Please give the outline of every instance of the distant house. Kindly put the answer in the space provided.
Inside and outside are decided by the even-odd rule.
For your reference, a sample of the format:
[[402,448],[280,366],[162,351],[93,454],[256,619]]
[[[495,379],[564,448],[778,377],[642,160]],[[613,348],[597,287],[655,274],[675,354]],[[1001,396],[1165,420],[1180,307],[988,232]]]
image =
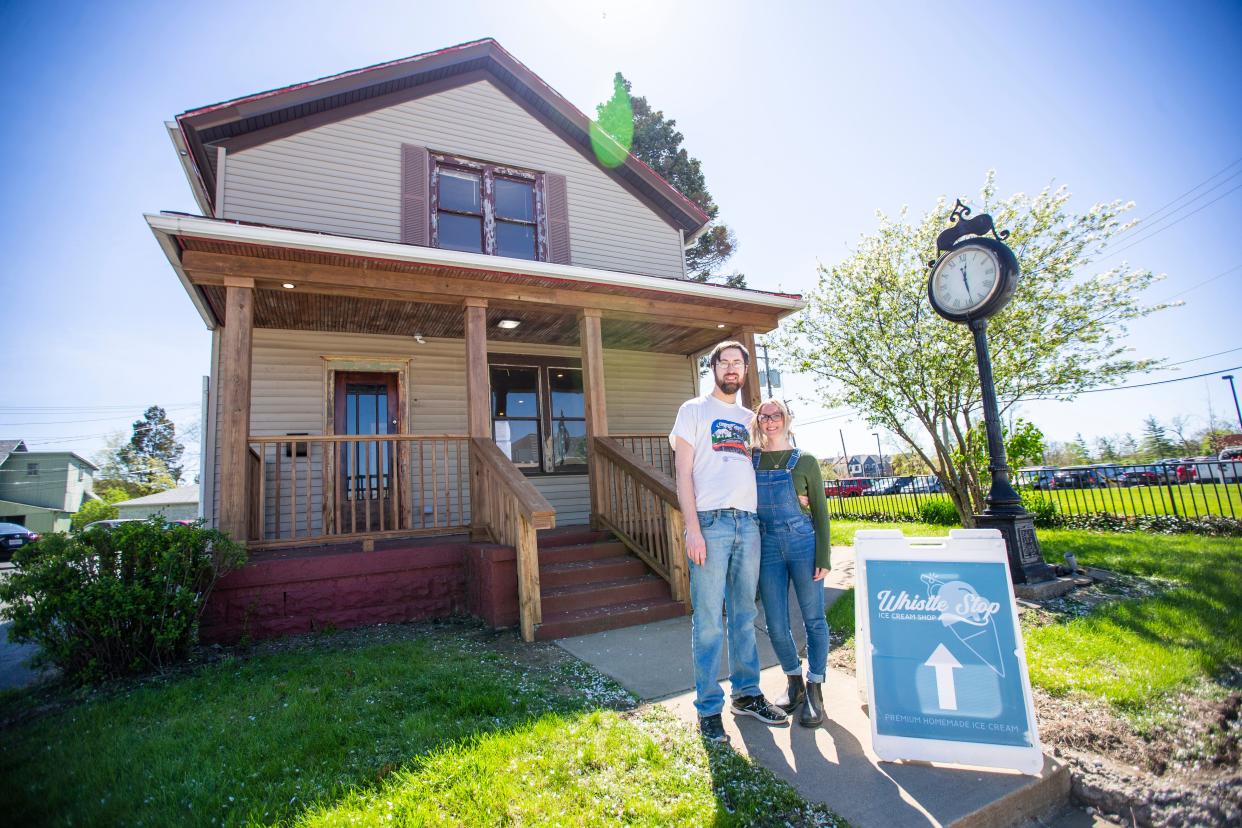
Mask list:
[[886,460],[878,455],[862,454],[864,455],[850,455],[846,457],[837,457],[833,459],[832,466],[839,478],[866,477],[877,477],[891,474],[891,461]]
[[78,511],[85,500],[93,498],[93,474],[99,469],[94,464],[71,452],[57,452],[29,451],[22,440],[1,440],[0,445],[0,521],[20,524],[36,532],[69,531],[72,514]]
[[146,496],[116,503],[119,519],[143,519],[156,515],[162,515],[167,520],[196,520],[199,516],[199,484],[178,487]]

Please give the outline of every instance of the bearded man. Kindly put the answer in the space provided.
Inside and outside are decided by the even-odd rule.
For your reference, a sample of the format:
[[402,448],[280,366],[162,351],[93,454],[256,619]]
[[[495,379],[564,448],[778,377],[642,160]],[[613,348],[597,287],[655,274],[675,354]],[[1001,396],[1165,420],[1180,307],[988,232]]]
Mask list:
[[786,712],[766,701],[759,687],[760,667],[755,635],[756,595],[760,564],[760,538],[755,477],[748,445],[754,413],[740,405],[737,395],[743,385],[751,356],[745,347],[737,341],[725,341],[715,347],[708,361],[716,384],[711,392],[687,401],[680,408],[669,439],[675,453],[678,497],[686,528],[686,550],[690,563],[690,586],[693,609],[692,645],[699,730],[705,740],[727,742],[721,719],[725,696],[718,678],[726,631],[721,612],[726,612],[732,714],[752,717],[770,725],[788,725]]

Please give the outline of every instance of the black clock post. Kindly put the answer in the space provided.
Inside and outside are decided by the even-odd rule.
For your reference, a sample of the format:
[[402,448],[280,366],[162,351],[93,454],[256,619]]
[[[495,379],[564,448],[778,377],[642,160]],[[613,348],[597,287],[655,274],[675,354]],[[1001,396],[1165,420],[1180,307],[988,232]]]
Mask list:
[[[932,262],[928,293],[933,308],[946,319],[967,325],[972,332],[981,383],[991,482],[983,514],[974,515],[977,527],[997,529],[1003,536],[1007,549],[1012,580],[1017,584],[1044,582],[1055,578],[1055,571],[1043,561],[1031,514],[1023,508],[1019,494],[1012,485],[1003,442],[986,331],[988,319],[1006,304],[1016,288],[1020,273],[1016,257],[1003,241],[1008,235],[1007,231],[997,234],[991,217],[985,213],[969,220],[970,210],[958,200],[950,219],[951,225],[937,237],[938,258]],[[945,289],[946,280],[956,287],[956,273],[945,275],[946,264],[966,261],[973,252],[978,252],[984,278],[992,278],[986,294],[976,297],[970,294],[967,265],[960,271],[968,292],[964,299]],[[983,238],[990,231],[994,238]]]

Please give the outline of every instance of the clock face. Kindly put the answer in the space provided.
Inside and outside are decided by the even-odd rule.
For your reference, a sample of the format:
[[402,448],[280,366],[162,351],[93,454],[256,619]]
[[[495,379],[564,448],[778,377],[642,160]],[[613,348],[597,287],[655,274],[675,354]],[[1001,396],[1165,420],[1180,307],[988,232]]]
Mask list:
[[946,255],[934,272],[931,282],[931,292],[937,304],[944,310],[954,314],[965,314],[981,307],[994,292],[1000,278],[1000,265],[995,255],[986,248],[968,245]]

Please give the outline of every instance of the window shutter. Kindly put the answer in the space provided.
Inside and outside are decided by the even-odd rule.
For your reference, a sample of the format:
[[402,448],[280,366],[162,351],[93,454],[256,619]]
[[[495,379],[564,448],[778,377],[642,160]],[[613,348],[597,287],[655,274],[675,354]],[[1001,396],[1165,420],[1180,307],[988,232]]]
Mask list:
[[548,262],[571,264],[571,258],[566,178],[563,174],[546,173],[545,184],[548,237]]
[[401,148],[401,196],[400,239],[402,243],[426,246],[430,245],[429,232],[429,153],[425,147],[403,144]]

